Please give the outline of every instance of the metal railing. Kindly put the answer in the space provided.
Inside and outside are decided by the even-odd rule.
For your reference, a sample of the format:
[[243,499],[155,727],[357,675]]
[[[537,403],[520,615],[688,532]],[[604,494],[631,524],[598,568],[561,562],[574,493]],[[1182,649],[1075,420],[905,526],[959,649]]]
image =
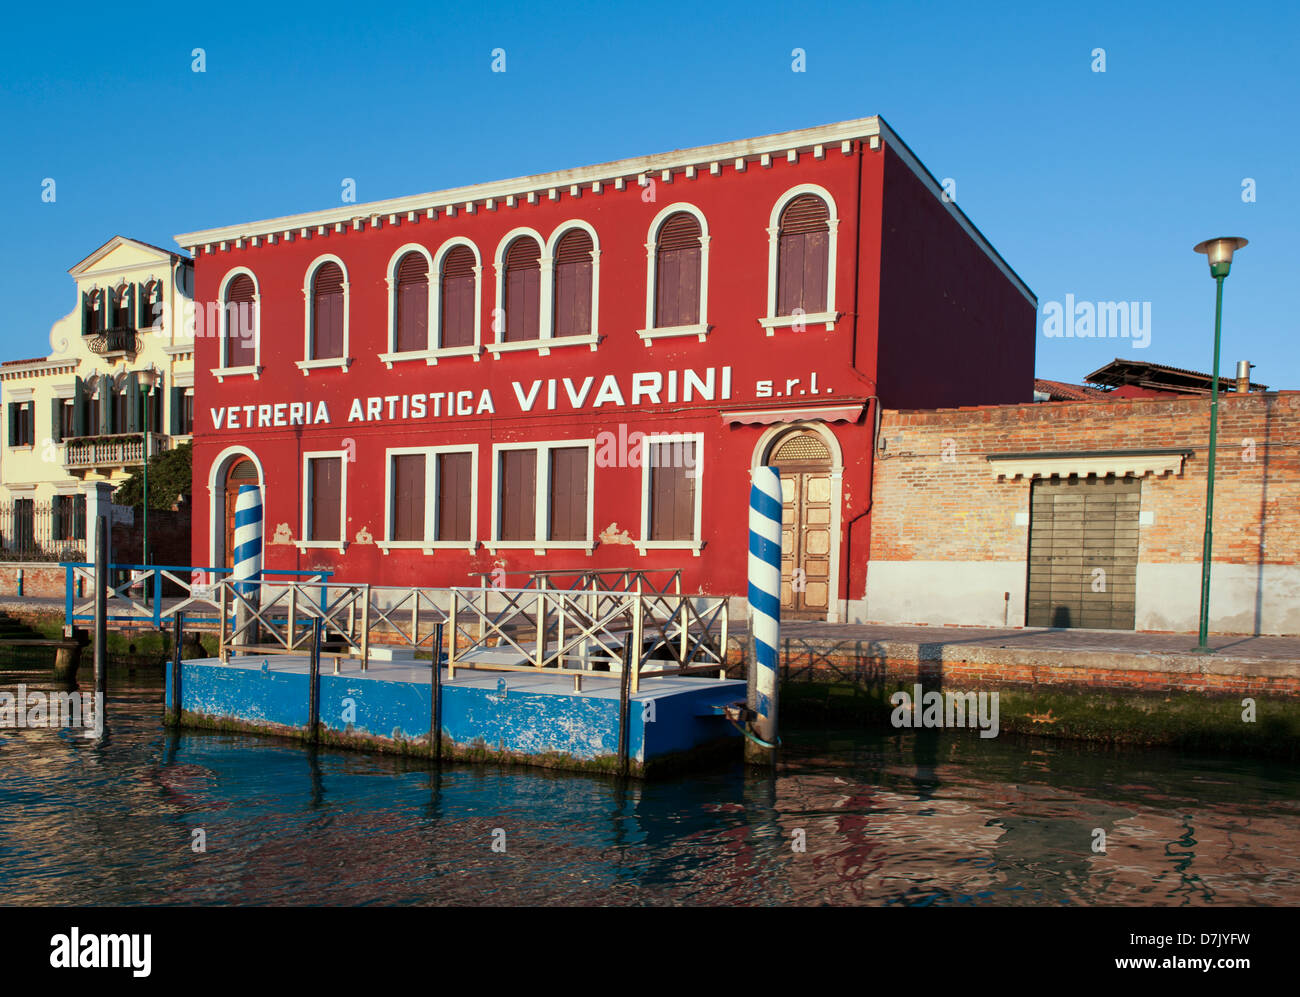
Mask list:
[[[633,691],[643,670],[662,675],[725,671],[729,617],[726,597],[685,596],[675,592],[613,591],[587,586],[579,589],[531,588],[422,588],[339,583],[328,580],[297,581],[223,579],[217,584],[221,659],[227,662],[231,654],[306,654],[316,625],[323,629],[327,648],[322,655],[334,658],[336,674],[342,659],[356,658],[364,672],[377,644],[427,651],[445,657],[450,678],[458,668],[530,672],[554,670],[572,674],[578,690],[585,672],[623,670],[629,646],[637,659],[631,663]],[[444,647],[433,646],[441,633]]]
[[[107,602],[107,621],[144,623],[160,629],[164,621],[183,612],[188,618],[221,617],[224,612],[220,576],[230,575],[231,569],[226,568],[110,563],[108,567]],[[94,564],[86,562],[62,562],[65,572],[65,623],[69,626],[94,620]],[[325,583],[332,573],[316,571],[266,570],[263,575],[301,579],[303,583]]]
[[60,561],[68,558],[85,556],[85,521],[84,504],[79,505],[73,500],[79,496],[65,496],[60,503],[22,499],[0,504],[0,561]]

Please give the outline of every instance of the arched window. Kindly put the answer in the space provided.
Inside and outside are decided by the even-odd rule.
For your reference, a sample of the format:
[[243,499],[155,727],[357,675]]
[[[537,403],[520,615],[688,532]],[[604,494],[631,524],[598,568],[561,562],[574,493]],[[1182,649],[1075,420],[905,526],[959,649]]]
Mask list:
[[313,276],[311,287],[312,326],[310,337],[310,360],[344,358],[344,276],[341,267],[331,260],[319,265]]
[[800,308],[802,314],[821,314],[829,309],[828,286],[830,248],[829,210],[825,200],[813,194],[802,194],[790,200],[781,213],[779,224],[777,276],[777,316],[791,316]]
[[123,284],[111,291],[111,307],[110,312],[112,329],[124,329],[129,328],[133,325],[134,309],[132,300],[133,288],[129,285]]
[[86,294],[84,298],[83,327],[83,335],[99,335],[105,330],[105,309],[104,304],[105,296],[102,290],[96,289]]
[[465,245],[458,245],[446,252],[441,262],[440,313],[440,348],[472,347],[475,343],[475,323],[477,303],[475,266],[476,258],[473,250]]
[[230,280],[226,287],[223,308],[225,324],[223,342],[224,349],[223,366],[227,368],[254,367],[257,363],[257,340],[256,289],[252,277],[241,273]]
[[424,351],[428,349],[428,309],[429,279],[428,260],[422,253],[411,251],[402,257],[396,269],[395,304],[395,348],[397,352]]
[[139,297],[139,306],[137,318],[137,327],[142,330],[152,329],[156,324],[159,331],[163,330],[162,299],[162,286],[161,281],[153,279],[140,286]]
[[530,236],[521,236],[512,242],[505,255],[504,293],[505,325],[503,341],[508,342],[536,341],[540,336],[540,267],[541,245]]
[[698,325],[701,321],[701,228],[698,219],[688,212],[680,211],[669,216],[659,228],[656,243],[654,328],[659,329]]
[[563,235],[556,246],[554,254],[554,337],[587,336],[592,332],[593,244],[589,233],[581,229],[573,229]]

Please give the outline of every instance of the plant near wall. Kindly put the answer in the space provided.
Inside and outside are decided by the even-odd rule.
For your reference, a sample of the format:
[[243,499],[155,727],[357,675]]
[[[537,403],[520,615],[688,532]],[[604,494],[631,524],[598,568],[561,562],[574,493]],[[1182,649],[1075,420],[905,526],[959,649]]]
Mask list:
[[[149,508],[157,510],[171,510],[177,502],[179,495],[191,495],[191,478],[192,472],[191,447],[190,443],[183,443],[170,450],[151,456],[149,462]],[[113,503],[140,508],[141,504],[143,474],[141,469],[133,470],[127,479],[114,493]]]

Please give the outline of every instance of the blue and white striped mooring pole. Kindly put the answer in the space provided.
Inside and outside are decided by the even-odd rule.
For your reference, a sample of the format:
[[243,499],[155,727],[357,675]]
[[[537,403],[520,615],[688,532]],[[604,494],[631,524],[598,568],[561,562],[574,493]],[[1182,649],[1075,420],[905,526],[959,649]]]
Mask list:
[[[260,581],[263,562],[263,512],[260,486],[245,484],[240,486],[236,501],[233,543],[233,562],[232,579],[236,582],[235,590],[254,604],[260,605],[261,586],[250,583]],[[242,601],[236,607],[236,643],[258,643],[257,629],[248,608]]]
[[761,465],[753,470],[749,515],[748,584],[750,650],[748,666],[748,705],[755,715],[751,725],[754,737],[746,740],[746,758],[751,761],[770,762],[778,741],[779,637],[781,590],[782,495],[779,468]]

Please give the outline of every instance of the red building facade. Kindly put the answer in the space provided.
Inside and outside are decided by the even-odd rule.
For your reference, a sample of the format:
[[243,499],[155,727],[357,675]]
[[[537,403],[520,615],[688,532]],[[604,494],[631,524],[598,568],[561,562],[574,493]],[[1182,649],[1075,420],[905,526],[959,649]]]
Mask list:
[[766,462],[781,465],[786,489],[786,613],[849,621],[861,614],[870,537],[874,432],[878,408],[1026,402],[1032,398],[1037,301],[883,120],[869,119],[541,175],[180,235],[195,257],[197,329],[193,564],[228,564],[234,492],[244,480],[263,486],[267,568],[331,568],[339,580],[427,587],[476,583],[470,573],[581,568],[681,567],[683,591],[739,595],[745,593],[749,468]]

